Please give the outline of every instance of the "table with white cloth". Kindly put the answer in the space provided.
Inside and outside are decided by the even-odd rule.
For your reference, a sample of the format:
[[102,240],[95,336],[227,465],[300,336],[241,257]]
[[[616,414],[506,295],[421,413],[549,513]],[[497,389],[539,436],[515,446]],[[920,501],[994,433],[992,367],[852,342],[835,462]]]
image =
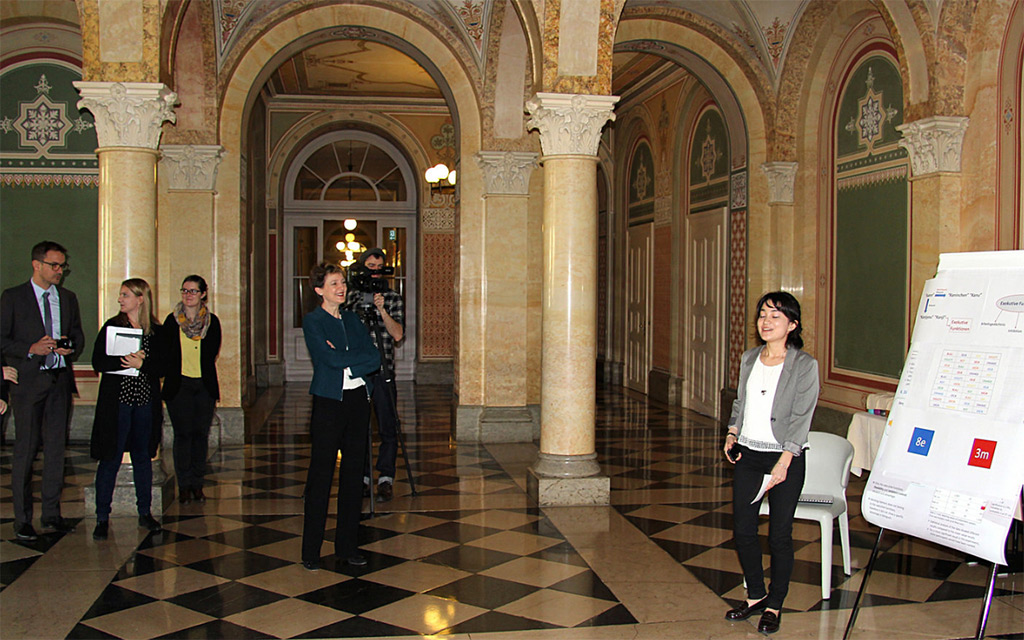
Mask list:
[[886,427],[887,417],[872,414],[865,412],[859,412],[854,414],[850,424],[847,439],[853,444],[854,452],[851,471],[854,475],[860,476],[863,470],[870,470],[879,448],[880,443]]

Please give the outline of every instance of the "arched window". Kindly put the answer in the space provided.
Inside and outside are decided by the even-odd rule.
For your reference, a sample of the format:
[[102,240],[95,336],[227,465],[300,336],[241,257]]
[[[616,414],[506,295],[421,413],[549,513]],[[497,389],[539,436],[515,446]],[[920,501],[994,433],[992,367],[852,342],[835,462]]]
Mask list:
[[350,208],[415,212],[415,183],[407,162],[392,144],[379,136],[367,132],[347,130],[328,133],[314,140],[300,152],[289,169],[285,188],[286,206],[307,209],[343,209]]

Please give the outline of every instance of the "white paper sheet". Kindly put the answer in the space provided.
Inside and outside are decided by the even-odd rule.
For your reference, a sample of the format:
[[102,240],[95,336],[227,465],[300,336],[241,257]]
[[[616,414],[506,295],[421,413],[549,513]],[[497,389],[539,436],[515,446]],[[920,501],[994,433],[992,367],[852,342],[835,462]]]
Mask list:
[[753,504],[759,501],[763,497],[767,490],[770,481],[772,476],[769,474],[765,474],[763,478],[762,483],[759,490],[754,498],[750,504]]
[[[110,356],[125,356],[141,350],[142,329],[109,326],[106,333],[106,354]],[[118,375],[139,376],[139,369],[131,368],[108,372]]]

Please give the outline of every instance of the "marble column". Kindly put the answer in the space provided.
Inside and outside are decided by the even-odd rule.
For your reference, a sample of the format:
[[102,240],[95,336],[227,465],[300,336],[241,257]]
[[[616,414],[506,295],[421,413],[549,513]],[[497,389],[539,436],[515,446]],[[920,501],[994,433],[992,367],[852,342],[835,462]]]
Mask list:
[[[163,121],[175,121],[173,108],[178,96],[160,83],[74,81],[82,97],[77,106],[93,113],[98,137],[99,193],[98,309],[101,322],[117,312],[117,298],[122,280],[132,277],[144,278],[154,289],[154,299],[158,294],[157,248],[157,174],[158,147]],[[132,467],[126,456],[118,474],[112,505],[113,516],[135,515],[135,497]],[[174,497],[173,479],[166,472],[159,453],[153,464],[153,492],[152,513],[159,517]],[[95,486],[85,487],[85,500],[89,511],[95,504]]]
[[924,281],[935,276],[940,253],[961,251],[960,235],[961,189],[961,159],[963,138],[968,125],[968,117],[931,116],[896,127],[904,135],[898,144],[907,150],[911,161],[911,190],[912,212],[910,317],[914,317],[914,310],[923,290]]
[[603,125],[615,117],[612,108],[619,98],[608,96],[538,93],[526,104],[531,116],[528,127],[540,131],[544,170],[541,433],[539,457],[528,474],[528,492],[542,505],[578,505],[609,504],[609,478],[601,476],[595,449],[595,411],[597,304],[597,212],[596,155]]
[[537,166],[537,154],[524,152],[482,151],[476,154],[476,160],[483,173],[486,191],[483,195],[482,209],[485,228],[483,260],[485,287],[482,298],[484,325],[484,403],[476,420],[457,424],[457,439],[484,442],[530,442],[534,439],[535,419],[527,404],[527,338],[528,298],[526,271],[529,191],[530,175]]
[[[797,261],[803,259],[794,252],[794,203],[795,181],[798,166],[797,162],[770,162],[760,165],[768,180],[769,190],[770,239],[769,243],[772,248],[768,274],[769,288],[780,288],[791,292],[801,285],[797,272]],[[778,261],[777,257],[786,257]]]
[[161,83],[109,82],[74,81],[82,97],[77,107],[87,109],[94,114],[99,145],[99,217],[98,290],[100,319],[112,316],[117,312],[117,297],[121,282],[128,277],[141,277],[155,287],[157,283],[157,241],[156,218],[157,206],[156,167],[162,123],[166,120],[174,122],[173,105],[178,97]]

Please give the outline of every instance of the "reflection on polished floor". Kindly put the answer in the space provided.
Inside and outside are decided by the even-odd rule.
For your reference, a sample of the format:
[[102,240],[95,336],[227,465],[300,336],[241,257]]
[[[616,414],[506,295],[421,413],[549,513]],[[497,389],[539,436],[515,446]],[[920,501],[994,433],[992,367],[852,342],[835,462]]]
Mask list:
[[[453,443],[450,438],[450,387],[402,385],[399,407],[419,490],[413,497],[401,467],[394,498],[361,524],[361,548],[371,561],[358,569],[335,562],[330,542],[324,543],[324,569],[312,574],[298,565],[303,485],[308,456],[309,397],[301,385],[268,392],[253,411],[253,444],[217,451],[211,463],[206,504],[174,505],[163,518],[165,532],[149,534],[127,517],[112,521],[110,541],[94,542],[90,535],[94,523],[81,498],[96,469],[85,446],[72,446],[68,458],[64,516],[82,520],[74,534],[46,533],[35,543],[14,542],[10,488],[11,447],[3,449],[0,497],[0,635],[4,638],[313,638],[398,637],[436,634],[457,638],[617,639],[622,638],[756,638],[756,616],[742,623],[726,623],[722,614],[742,598],[742,578],[731,544],[730,472],[719,455],[720,431],[708,418],[655,404],[617,388],[599,388],[597,436],[599,459],[612,484],[612,507],[538,508],[525,495],[525,473],[537,453],[533,444],[486,445]],[[973,638],[987,568],[966,563],[961,555],[916,539],[886,536],[853,638]],[[854,479],[850,486],[853,576],[844,576],[837,545],[831,599],[821,600],[817,524],[798,523],[795,530],[798,560],[779,638],[841,638],[877,532],[858,515],[863,480]],[[1019,568],[999,580],[986,637],[1024,638],[1024,572]]]

